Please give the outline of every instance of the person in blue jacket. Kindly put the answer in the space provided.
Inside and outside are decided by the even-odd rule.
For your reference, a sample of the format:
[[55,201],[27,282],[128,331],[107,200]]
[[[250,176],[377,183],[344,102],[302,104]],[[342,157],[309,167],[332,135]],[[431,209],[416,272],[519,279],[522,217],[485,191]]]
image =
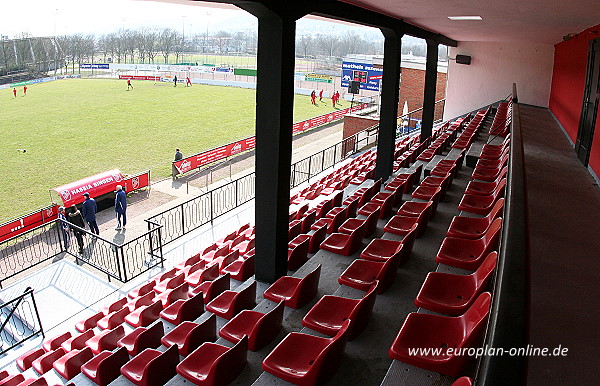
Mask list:
[[96,221],[97,205],[95,200],[89,197],[91,196],[87,192],[82,195],[86,198],[82,205],[81,211],[84,218],[88,224],[92,233],[99,235],[99,229]]
[[[117,219],[118,226],[117,224],[116,230],[120,230],[125,228],[126,224],[126,211],[127,207],[126,194],[122,186],[117,184],[116,188],[115,208]],[[120,221],[122,216],[122,222]]]

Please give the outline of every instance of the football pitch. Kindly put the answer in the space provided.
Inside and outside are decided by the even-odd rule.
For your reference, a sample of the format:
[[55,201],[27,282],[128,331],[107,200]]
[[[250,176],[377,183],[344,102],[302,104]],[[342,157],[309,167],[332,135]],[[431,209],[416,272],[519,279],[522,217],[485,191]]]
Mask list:
[[[68,79],[30,85],[25,96],[21,85],[15,99],[12,89],[0,90],[0,156],[2,160],[0,164],[0,223],[49,204],[50,200],[49,189],[101,172],[116,168],[127,174],[133,174],[150,169],[152,181],[169,176],[175,148],[180,148],[185,156],[193,154],[253,135],[255,123],[255,90],[195,84],[191,87],[146,81],[131,81],[135,89],[127,91],[127,81],[112,79]],[[295,95],[294,108],[294,123],[333,111],[329,97],[316,107],[311,105],[310,97]],[[342,100],[340,108],[349,107],[349,103]]]

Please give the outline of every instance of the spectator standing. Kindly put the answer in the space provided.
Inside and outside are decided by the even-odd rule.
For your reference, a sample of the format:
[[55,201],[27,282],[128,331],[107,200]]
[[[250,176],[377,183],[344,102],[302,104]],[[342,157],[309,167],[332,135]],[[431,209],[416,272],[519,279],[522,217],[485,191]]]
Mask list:
[[[126,224],[126,213],[127,205],[126,194],[121,185],[116,185],[115,209],[117,220],[117,226],[115,230],[120,230],[125,228]],[[121,220],[122,217],[122,222]]]
[[[175,162],[179,161],[183,159],[183,156],[179,148],[177,148],[176,151],[174,161]],[[179,172],[177,168],[173,162],[172,167],[172,174],[173,180],[177,179],[177,174],[178,176]]]
[[70,245],[70,241],[69,228],[68,221],[65,215],[65,208],[61,205],[58,210],[58,219],[63,221],[59,221],[59,227],[63,236],[65,249],[68,250]]
[[[81,212],[77,209],[76,205],[72,205],[68,214],[68,221],[72,224],[80,228],[85,228],[85,224]],[[84,232],[77,228],[71,227],[72,231],[74,235],[77,240],[79,248],[79,254],[83,254],[84,241],[83,240],[83,234]]]
[[83,216],[85,220],[88,224],[92,233],[99,235],[99,229],[96,220],[97,206],[96,202],[87,192],[82,195],[85,197],[85,201],[83,202],[81,211]]

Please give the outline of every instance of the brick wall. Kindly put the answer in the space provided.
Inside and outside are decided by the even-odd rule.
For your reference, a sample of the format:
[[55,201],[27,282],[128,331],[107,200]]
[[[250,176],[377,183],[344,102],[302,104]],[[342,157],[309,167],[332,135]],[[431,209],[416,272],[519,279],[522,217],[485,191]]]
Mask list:
[[343,140],[367,128],[379,123],[379,119],[371,117],[367,117],[356,115],[346,115],[344,117],[343,136]]
[[[423,99],[425,75],[425,71],[423,70],[408,68],[402,68],[402,73],[401,77],[399,103],[398,108],[398,114],[401,115],[405,101],[407,101],[409,111],[413,111],[423,106]],[[436,91],[436,101],[445,98],[446,86],[446,73],[438,72],[437,76]],[[436,108],[434,120],[441,119],[442,117],[442,112],[440,108]]]

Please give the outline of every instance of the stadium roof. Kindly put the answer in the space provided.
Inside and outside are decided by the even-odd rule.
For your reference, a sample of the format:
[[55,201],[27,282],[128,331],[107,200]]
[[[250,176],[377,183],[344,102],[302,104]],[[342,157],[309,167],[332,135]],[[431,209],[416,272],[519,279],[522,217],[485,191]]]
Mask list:
[[[524,42],[550,44],[558,43],[566,35],[571,33],[575,34],[597,24],[600,19],[600,7],[597,0],[576,0],[572,1],[558,0],[512,0],[496,1],[464,0],[449,2],[445,0],[341,0],[341,1],[404,20],[409,23],[446,36],[457,41],[483,41]],[[186,0],[154,0],[165,2],[185,4],[192,3],[202,6],[226,8],[233,7],[220,1],[210,2]],[[452,21],[448,16],[481,16],[482,20]]]

